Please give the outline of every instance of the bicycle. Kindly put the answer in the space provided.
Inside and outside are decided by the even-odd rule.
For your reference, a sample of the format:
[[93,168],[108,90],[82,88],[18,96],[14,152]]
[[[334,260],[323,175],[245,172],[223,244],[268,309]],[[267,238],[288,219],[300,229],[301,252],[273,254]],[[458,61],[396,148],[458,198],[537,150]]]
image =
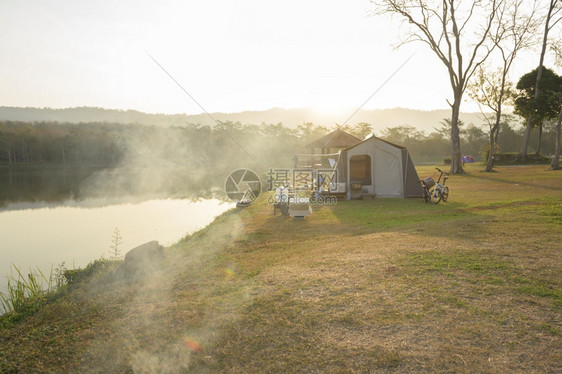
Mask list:
[[443,202],[447,202],[449,195],[449,190],[448,186],[445,186],[446,181],[448,178],[449,173],[445,172],[438,168],[434,168],[440,173],[437,183],[432,177],[428,177],[419,181],[422,186],[423,190],[423,195],[425,203],[429,202],[437,204],[443,199]]

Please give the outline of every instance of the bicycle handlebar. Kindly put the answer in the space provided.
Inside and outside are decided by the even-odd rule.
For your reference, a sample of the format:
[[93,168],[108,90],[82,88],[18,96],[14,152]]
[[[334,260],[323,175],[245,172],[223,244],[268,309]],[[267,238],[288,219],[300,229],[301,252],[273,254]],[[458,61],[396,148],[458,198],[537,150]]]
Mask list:
[[449,175],[449,173],[441,170],[442,169],[440,169],[436,167],[435,169],[441,173],[447,175]]

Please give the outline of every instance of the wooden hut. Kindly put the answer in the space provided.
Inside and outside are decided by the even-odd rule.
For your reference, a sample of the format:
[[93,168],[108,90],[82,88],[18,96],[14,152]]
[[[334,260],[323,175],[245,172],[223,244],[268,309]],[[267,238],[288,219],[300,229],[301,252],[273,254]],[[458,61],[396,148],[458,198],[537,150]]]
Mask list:
[[332,167],[334,166],[330,160],[337,160],[339,151],[347,148],[361,142],[362,140],[346,132],[340,128],[337,128],[336,130],[314,141],[306,146],[306,154],[296,154],[294,168],[312,168],[312,169],[329,166]]

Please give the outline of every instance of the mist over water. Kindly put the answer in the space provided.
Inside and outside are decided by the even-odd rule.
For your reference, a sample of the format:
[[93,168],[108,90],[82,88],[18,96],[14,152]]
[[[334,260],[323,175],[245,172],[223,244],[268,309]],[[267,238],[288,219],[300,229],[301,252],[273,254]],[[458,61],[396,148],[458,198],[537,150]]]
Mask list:
[[[19,203],[7,206],[14,209],[0,212],[0,274],[5,275],[10,272],[10,267],[14,264],[26,272],[32,267],[38,267],[48,274],[52,265],[56,266],[64,261],[67,268],[83,267],[92,261],[101,257],[110,257],[109,250],[114,229],[118,228],[123,239],[120,249],[123,255],[129,250],[148,241],[157,240],[163,245],[170,245],[186,235],[206,226],[218,215],[232,207],[232,204],[222,202],[216,199],[196,201],[173,199],[157,199],[140,202],[107,205],[107,201],[93,199],[56,206],[52,204],[38,203]],[[5,278],[0,283],[0,291],[5,291]]]
[[[81,267],[100,257],[108,257],[113,233],[116,227],[120,232],[123,242],[120,246],[122,256],[131,249],[146,242],[155,240],[167,247],[186,235],[206,226],[217,216],[234,206],[227,199],[222,186],[228,172],[238,161],[232,157],[220,158],[219,150],[206,146],[209,138],[194,136],[207,134],[208,129],[195,126],[189,129],[177,128],[164,131],[150,126],[138,126],[107,133],[120,148],[122,156],[117,165],[105,168],[86,165],[26,165],[22,167],[0,167],[0,291],[5,291],[6,283],[4,276],[9,273],[13,263],[25,273],[37,267],[47,274],[64,261],[66,268]],[[214,154],[220,162],[209,162],[209,154]],[[242,154],[243,150],[235,149],[233,153]]]
[[208,225],[215,217],[233,206],[230,202],[225,200],[223,191],[214,180],[220,180],[222,176],[212,176],[212,170],[204,170],[196,160],[188,156],[189,148],[187,144],[173,141],[173,135],[162,139],[132,137],[124,144],[125,156],[121,163],[114,168],[56,166],[0,168],[0,291],[5,291],[6,282],[4,276],[9,273],[13,263],[25,273],[36,266],[48,274],[51,268],[65,262],[66,268],[83,267],[92,261],[101,257],[108,257],[113,231],[118,228],[124,241],[120,248],[122,255],[132,248],[149,241],[156,240],[167,247],[184,236]]

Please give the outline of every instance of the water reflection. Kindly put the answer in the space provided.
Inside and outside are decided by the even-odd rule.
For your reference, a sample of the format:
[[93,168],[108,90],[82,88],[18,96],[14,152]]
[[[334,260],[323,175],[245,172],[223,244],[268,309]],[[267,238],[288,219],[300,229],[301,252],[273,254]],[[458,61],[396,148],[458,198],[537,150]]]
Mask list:
[[[93,200],[88,204],[110,204],[134,201],[138,202],[158,198],[177,198],[194,200],[214,198],[227,201],[222,188],[213,187],[220,185],[220,181],[197,175],[187,169],[177,168],[123,168],[108,169],[84,166],[76,167],[43,167],[31,166],[29,167],[0,167],[0,210],[20,209],[25,206],[19,203],[34,202],[41,202],[48,206],[68,205],[71,201]],[[37,208],[42,205],[32,205]]]
[[35,167],[20,167],[12,168],[6,167],[0,168],[0,208],[6,206],[9,202],[34,201],[40,201],[51,202],[62,201],[70,199],[80,198],[80,185],[89,177],[99,169],[95,168],[81,167],[70,168],[62,167],[51,167],[47,168]]
[[[156,240],[165,245],[169,245],[186,235],[209,224],[216,216],[233,207],[233,204],[214,198],[215,192],[208,190],[198,194],[200,187],[189,190],[170,184],[167,189],[145,189],[142,194],[132,195],[125,188],[116,188],[124,180],[114,179],[118,171],[90,169],[51,169],[27,168],[23,169],[0,169],[0,291],[4,292],[6,285],[4,275],[9,273],[12,263],[26,271],[31,267],[37,267],[48,272],[52,267],[64,262],[69,267],[83,267],[91,261],[101,257],[109,257],[112,234],[116,226],[120,231],[123,241],[121,248],[123,254],[130,249],[147,241]],[[169,188],[182,192],[174,194],[185,198],[169,198]],[[102,192],[93,190],[96,185],[110,186]]]
[[[169,245],[186,235],[209,224],[215,217],[234,206],[215,199],[196,201],[166,199],[89,208],[90,201],[69,206],[43,207],[36,206],[32,203],[26,203],[31,209],[25,209],[0,212],[0,276],[8,273],[12,263],[25,270],[37,266],[48,272],[52,266],[64,262],[69,266],[83,267],[91,261],[101,257],[109,257],[109,249],[114,228],[119,228],[123,241],[121,247],[123,254],[128,250],[143,243],[157,239],[162,245]],[[0,291],[6,290],[3,278],[0,282]]]

